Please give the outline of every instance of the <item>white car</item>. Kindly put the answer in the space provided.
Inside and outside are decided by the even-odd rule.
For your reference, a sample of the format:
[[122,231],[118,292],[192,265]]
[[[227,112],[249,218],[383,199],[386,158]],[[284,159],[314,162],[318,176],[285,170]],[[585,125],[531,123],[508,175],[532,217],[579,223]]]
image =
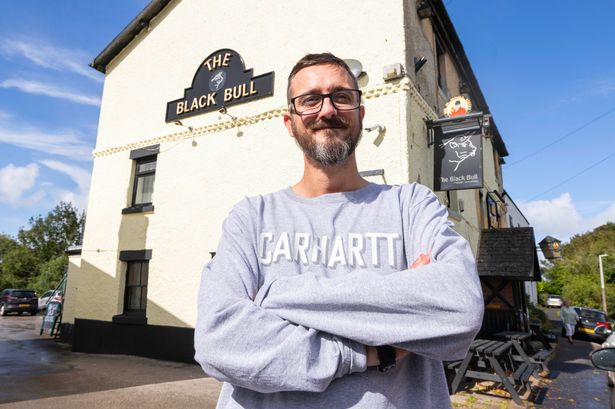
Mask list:
[[[597,326],[594,333],[607,336],[606,340],[602,344],[600,349],[593,352],[596,352],[604,348],[609,348],[609,352],[604,352],[604,357],[611,357],[613,362],[609,365],[602,367],[596,366],[596,363],[592,355],[592,362],[597,368],[607,370],[607,382],[609,387],[613,388],[615,384],[615,371],[612,370],[615,369],[615,349],[613,349],[615,346],[615,333],[611,330],[606,327],[602,326]],[[610,408],[615,409],[615,389],[611,389],[610,402]]]
[[49,290],[44,293],[39,297],[38,302],[38,311],[42,311],[46,310],[47,306],[50,301],[62,301],[62,292],[60,291]]
[[546,306],[549,307],[554,307],[559,308],[562,306],[563,302],[561,295],[549,295],[546,301]]

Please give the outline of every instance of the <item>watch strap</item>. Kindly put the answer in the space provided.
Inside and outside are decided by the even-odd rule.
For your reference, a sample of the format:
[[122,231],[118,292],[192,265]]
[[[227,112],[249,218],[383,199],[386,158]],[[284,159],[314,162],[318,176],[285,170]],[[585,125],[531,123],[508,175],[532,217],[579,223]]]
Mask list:
[[380,362],[377,367],[380,372],[386,372],[392,369],[396,366],[396,360],[395,349],[391,346],[386,345],[384,346],[380,346],[376,347],[378,357]]

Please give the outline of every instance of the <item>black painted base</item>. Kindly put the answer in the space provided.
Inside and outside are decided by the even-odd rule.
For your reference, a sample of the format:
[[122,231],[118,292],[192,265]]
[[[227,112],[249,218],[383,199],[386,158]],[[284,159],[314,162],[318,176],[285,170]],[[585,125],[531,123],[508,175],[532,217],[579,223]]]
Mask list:
[[81,319],[76,318],[72,331],[72,351],[77,352],[108,354],[125,354],[178,362],[194,363],[194,329],[167,326],[147,325],[129,325],[97,320]]

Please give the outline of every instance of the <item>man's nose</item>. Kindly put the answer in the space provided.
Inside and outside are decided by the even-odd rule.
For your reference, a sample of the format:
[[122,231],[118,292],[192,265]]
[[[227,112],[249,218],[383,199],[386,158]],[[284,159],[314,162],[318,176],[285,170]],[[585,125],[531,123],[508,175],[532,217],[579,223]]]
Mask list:
[[323,104],[318,116],[322,117],[329,118],[334,116],[337,115],[337,110],[334,105],[332,101],[331,96],[328,96],[323,99],[322,105]]

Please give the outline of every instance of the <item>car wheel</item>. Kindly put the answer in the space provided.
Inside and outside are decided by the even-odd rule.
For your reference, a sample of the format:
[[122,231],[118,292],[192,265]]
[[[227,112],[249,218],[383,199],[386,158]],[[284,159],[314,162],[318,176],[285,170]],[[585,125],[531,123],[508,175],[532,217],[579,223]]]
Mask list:
[[16,312],[19,314],[17,315],[21,315],[24,313],[21,311]]
[[31,316],[33,316],[37,315],[37,311],[35,310],[34,310],[30,312]]
[[6,305],[2,304],[0,306],[0,316],[5,316],[6,314],[5,306]]

